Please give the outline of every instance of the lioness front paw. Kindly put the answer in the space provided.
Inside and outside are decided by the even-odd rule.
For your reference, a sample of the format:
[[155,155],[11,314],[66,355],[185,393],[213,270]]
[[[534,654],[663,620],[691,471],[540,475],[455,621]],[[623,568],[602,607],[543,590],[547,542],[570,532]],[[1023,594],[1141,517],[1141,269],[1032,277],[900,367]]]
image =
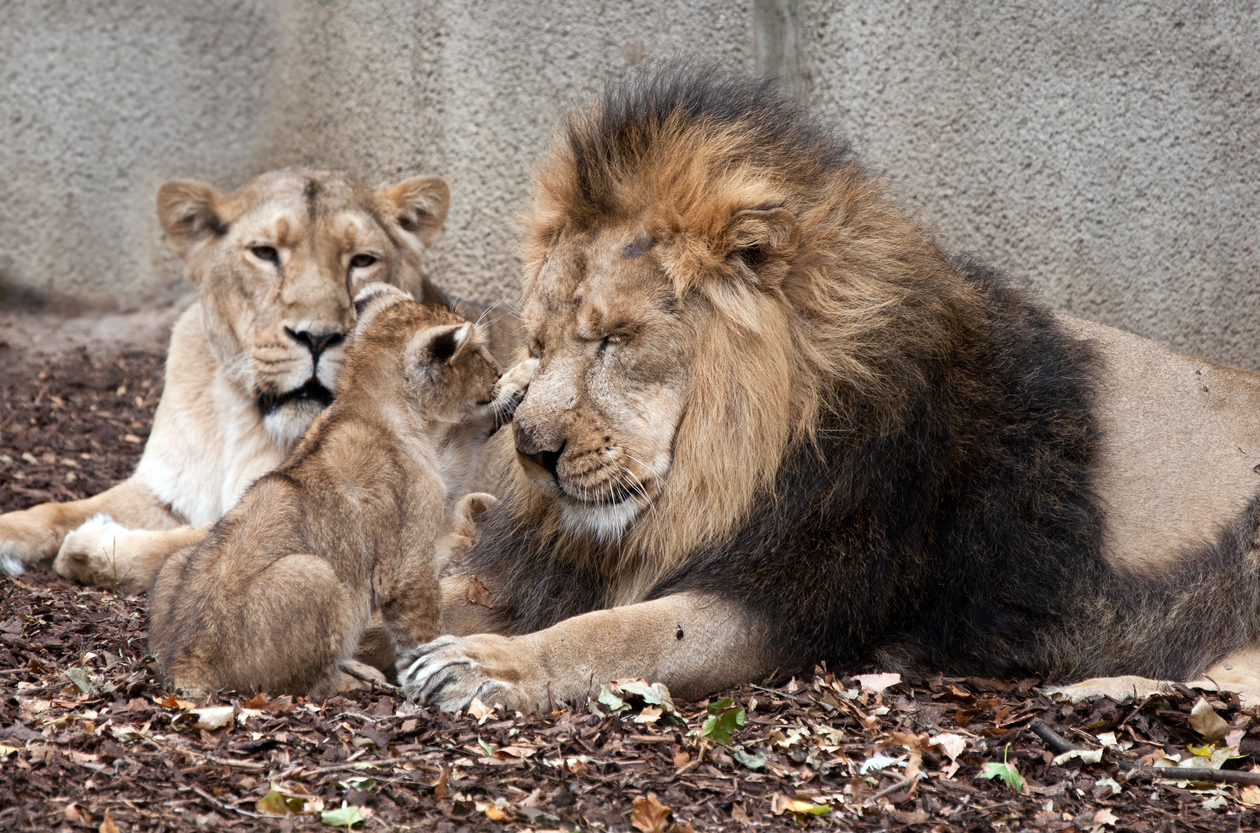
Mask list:
[[58,574],[84,584],[113,588],[122,593],[141,593],[147,590],[147,585],[131,576],[127,559],[119,554],[125,550],[124,538],[131,531],[112,520],[110,516],[101,514],[93,517],[67,535],[53,563],[53,568]]
[[543,707],[545,703],[532,696],[521,683],[523,673],[516,661],[522,658],[521,647],[510,638],[484,634],[467,637],[444,636],[402,654],[397,662],[398,680],[405,696],[419,703],[435,706],[443,711],[453,712],[466,709],[474,698],[488,705],[500,705],[510,710],[529,711]]

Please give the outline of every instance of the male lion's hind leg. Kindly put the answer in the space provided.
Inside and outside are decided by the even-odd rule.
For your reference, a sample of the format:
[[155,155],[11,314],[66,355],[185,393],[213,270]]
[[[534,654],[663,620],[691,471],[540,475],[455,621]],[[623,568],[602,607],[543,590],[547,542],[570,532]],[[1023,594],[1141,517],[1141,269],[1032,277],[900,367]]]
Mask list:
[[64,503],[48,503],[0,515],[0,568],[10,574],[18,574],[27,566],[45,566],[53,561],[68,534],[96,515],[105,514],[122,524],[133,528],[154,529],[169,529],[180,525],[168,509],[158,503],[144,486],[129,479],[93,497]]
[[164,530],[130,529],[114,521],[112,517],[102,514],[93,517],[67,535],[53,563],[54,570],[59,574],[85,584],[104,587],[128,594],[139,594],[148,590],[165,560],[174,552],[202,541],[210,529],[210,524],[199,527],[181,526]]
[[[1208,669],[1197,680],[1185,682],[1188,687],[1210,690],[1236,692],[1244,706],[1260,705],[1260,646],[1253,645],[1236,652]],[[1134,676],[1090,678],[1071,685],[1049,687],[1047,693],[1067,696],[1073,703],[1098,696],[1106,696],[1119,702],[1142,698],[1171,690],[1175,683]]]

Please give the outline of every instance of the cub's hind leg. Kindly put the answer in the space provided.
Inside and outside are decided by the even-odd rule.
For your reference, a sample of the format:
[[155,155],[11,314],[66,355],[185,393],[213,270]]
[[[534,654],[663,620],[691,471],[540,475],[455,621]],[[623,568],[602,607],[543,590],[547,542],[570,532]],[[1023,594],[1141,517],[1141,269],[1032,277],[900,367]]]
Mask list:
[[346,680],[338,665],[351,657],[369,618],[369,601],[345,587],[325,559],[301,554],[282,557],[244,581],[222,578],[215,569],[197,572],[181,587],[167,586],[165,569],[155,588],[151,639],[171,684],[193,691],[236,690],[327,697],[342,689]]

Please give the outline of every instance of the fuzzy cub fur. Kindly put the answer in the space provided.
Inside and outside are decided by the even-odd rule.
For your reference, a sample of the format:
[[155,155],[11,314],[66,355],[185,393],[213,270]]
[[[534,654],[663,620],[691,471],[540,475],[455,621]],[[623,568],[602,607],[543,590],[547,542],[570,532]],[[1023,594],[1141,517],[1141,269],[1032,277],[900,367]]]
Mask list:
[[201,697],[222,688],[326,696],[342,687],[341,663],[351,658],[375,610],[381,613],[389,643],[404,648],[438,635],[440,613],[434,545],[448,503],[457,499],[477,451],[515,407],[523,388],[501,377],[480,329],[442,306],[419,304],[391,285],[372,284],[357,295],[358,325],[334,403],[317,419],[284,465],[255,483],[201,544],[178,552],[162,568],[151,591],[151,646],[171,683]]

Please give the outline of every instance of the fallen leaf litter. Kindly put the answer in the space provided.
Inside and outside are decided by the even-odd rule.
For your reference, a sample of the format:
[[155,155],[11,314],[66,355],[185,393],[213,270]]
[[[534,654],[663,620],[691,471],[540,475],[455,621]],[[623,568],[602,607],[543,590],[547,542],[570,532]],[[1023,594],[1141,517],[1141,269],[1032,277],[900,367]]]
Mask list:
[[[1260,780],[1260,710],[1241,708],[1232,696],[1180,689],[1128,705],[1104,699],[1072,706],[1050,700],[1035,680],[1006,681],[945,677],[903,680],[879,673],[848,676],[821,669],[729,690],[697,704],[676,701],[650,681],[612,681],[595,700],[547,715],[520,716],[481,702],[459,716],[417,708],[385,689],[353,691],[320,703],[261,695],[231,696],[201,708],[165,689],[146,654],[146,600],[75,586],[45,569],[0,583],[0,830],[270,830],[279,829],[494,830],[741,830],[795,826],[842,829],[985,830],[1000,825],[1013,829],[1086,831],[1245,830],[1260,828],[1260,785],[1203,781],[1205,769],[1224,779]],[[39,372],[0,381],[0,511],[90,495],[127,475],[138,457],[161,387],[161,357],[153,353],[106,357],[72,356]]]

